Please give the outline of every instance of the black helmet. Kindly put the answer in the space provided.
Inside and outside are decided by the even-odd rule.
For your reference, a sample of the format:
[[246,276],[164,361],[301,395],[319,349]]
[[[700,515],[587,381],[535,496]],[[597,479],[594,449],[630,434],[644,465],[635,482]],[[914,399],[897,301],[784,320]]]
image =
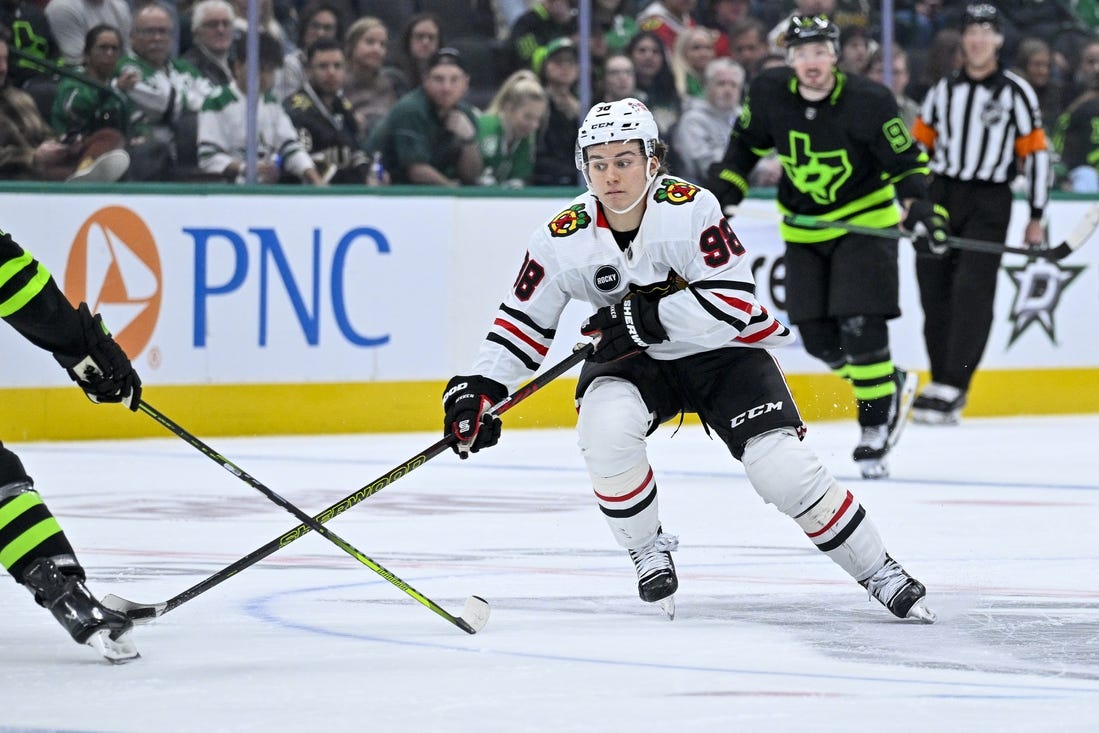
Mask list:
[[966,6],[962,19],[962,30],[971,25],[987,24],[997,31],[1001,30],[1001,21],[999,13],[996,7],[990,3],[976,3]]
[[840,34],[839,28],[824,15],[803,15],[795,14],[791,18],[784,37],[784,42],[786,49],[812,42],[829,42],[838,54]]

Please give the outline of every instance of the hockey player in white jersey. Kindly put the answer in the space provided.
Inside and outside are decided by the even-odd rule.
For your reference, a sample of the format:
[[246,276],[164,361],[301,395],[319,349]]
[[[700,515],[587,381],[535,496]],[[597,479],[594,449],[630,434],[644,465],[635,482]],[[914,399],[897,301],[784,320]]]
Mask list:
[[594,310],[581,332],[597,339],[597,348],[582,370],[577,389],[579,447],[587,467],[597,503],[617,541],[634,561],[641,600],[659,603],[671,618],[678,582],[671,554],[679,541],[662,529],[658,508],[657,483],[647,457],[646,439],[660,424],[684,412],[695,412],[743,464],[752,486],[763,499],[794,520],[810,539],[896,616],[930,622],[936,618],[923,602],[927,590],[888,555],[878,532],[853,494],[839,485],[801,438],[805,429],[780,368],[765,348],[789,343],[792,334],[757,301],[749,260],[710,191],[664,173],[665,148],[649,109],[633,98],[593,106],[580,127],[575,160],[590,189],[534,233],[524,262],[480,349],[471,375],[453,377],[444,392],[445,430],[458,438],[455,450],[462,458],[498,442],[502,423],[487,410],[536,371],[556,334],[557,322],[568,301],[588,302]]

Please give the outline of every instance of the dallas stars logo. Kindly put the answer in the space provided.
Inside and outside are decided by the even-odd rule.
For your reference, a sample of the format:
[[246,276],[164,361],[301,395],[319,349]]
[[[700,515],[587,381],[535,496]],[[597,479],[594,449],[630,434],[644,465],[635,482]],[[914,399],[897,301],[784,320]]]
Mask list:
[[845,150],[820,151],[812,150],[808,134],[792,131],[789,137],[790,154],[777,156],[792,184],[801,192],[812,197],[817,204],[832,204],[836,199],[836,193],[852,174],[852,168]]
[[585,210],[583,204],[574,204],[554,217],[548,225],[551,237],[564,237],[572,234],[579,229],[586,228],[591,222],[591,217]]
[[1008,346],[1012,345],[1032,323],[1037,323],[1044,330],[1052,343],[1056,346],[1054,311],[1068,285],[1084,270],[1086,266],[1064,266],[1045,260],[1034,260],[1023,266],[1004,267],[1016,288],[1016,293],[1011,310],[1013,324]]
[[661,188],[656,191],[654,195],[654,200],[658,202],[666,202],[675,205],[686,203],[694,199],[699,190],[699,187],[681,180],[670,178],[666,178],[661,181]]

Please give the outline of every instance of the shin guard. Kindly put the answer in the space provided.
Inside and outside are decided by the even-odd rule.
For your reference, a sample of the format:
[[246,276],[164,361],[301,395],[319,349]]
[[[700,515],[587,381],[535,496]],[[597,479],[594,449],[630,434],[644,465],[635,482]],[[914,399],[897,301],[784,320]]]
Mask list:
[[625,549],[635,549],[650,543],[656,536],[660,528],[656,484],[651,468],[645,463],[619,475],[605,478],[593,478],[593,487],[598,504],[617,542]]
[[881,538],[859,503],[849,491],[842,489],[813,452],[801,442],[791,429],[783,429],[769,432],[752,439],[746,446],[743,460],[750,482],[763,499],[794,519],[814,544],[855,579],[861,579],[883,563],[885,551]]
[[645,439],[653,417],[633,384],[621,379],[601,377],[593,381],[584,393],[579,414],[578,431],[579,443],[599,506],[606,519],[617,542],[626,549],[637,549],[652,541],[656,536],[660,525],[655,481],[646,456]]

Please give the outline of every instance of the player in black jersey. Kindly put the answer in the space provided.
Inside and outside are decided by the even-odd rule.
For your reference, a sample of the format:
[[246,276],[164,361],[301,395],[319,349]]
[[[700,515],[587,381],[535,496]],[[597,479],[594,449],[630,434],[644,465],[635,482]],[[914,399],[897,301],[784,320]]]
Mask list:
[[[747,177],[759,159],[774,148],[784,172],[778,186],[778,205],[781,212],[886,229],[902,221],[895,200],[903,202],[905,228],[945,237],[946,220],[927,200],[927,156],[916,146],[899,116],[896,101],[888,88],[859,76],[848,76],[837,70],[839,30],[826,16],[794,15],[785,34],[789,67],[767,70],[755,78],[722,161],[711,166],[709,186],[725,207],[738,205],[748,191]],[[779,231],[787,244],[785,260],[789,321],[797,326],[807,351],[852,384],[862,435],[853,455],[865,478],[879,478],[889,473],[883,459],[901,434],[916,386],[916,375],[895,367],[890,352],[887,321],[900,315],[896,239],[847,233],[841,229],[804,228],[783,223]]]
[[[35,489],[18,456],[0,443],[0,565],[34,594],[37,602],[49,610],[77,642],[90,644],[112,662],[125,662],[139,657],[129,636],[132,623],[126,616],[103,607],[84,585],[85,574],[67,537]],[[52,353],[93,402],[122,402],[135,411],[140,400],[141,382],[126,355],[110,335],[99,316],[93,316],[85,303],[76,310],[66,299],[47,270],[5,233],[0,231],[0,316],[32,343]]]

